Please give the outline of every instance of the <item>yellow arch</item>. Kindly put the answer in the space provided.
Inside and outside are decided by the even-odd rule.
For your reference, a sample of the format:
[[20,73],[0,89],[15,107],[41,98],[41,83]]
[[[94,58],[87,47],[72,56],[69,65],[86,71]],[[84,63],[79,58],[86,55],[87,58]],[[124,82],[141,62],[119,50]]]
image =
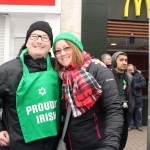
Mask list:
[[130,0],[126,0],[125,6],[124,9],[124,17],[128,17],[129,7]]
[[[140,16],[141,8],[141,6],[142,0],[134,0],[135,10],[135,14],[136,16]],[[126,0],[126,1],[124,9],[124,17],[128,17],[129,8],[130,0]],[[145,0],[146,10],[147,18],[149,18],[148,4],[148,0]]]

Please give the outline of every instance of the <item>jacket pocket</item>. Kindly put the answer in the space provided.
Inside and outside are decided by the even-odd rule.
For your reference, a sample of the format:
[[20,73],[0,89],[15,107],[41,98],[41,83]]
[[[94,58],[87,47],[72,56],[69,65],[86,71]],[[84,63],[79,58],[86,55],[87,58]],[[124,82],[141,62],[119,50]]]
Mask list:
[[96,113],[92,114],[94,115],[95,127],[95,129],[97,133],[98,139],[101,139],[101,135],[100,131],[97,120],[97,114]]

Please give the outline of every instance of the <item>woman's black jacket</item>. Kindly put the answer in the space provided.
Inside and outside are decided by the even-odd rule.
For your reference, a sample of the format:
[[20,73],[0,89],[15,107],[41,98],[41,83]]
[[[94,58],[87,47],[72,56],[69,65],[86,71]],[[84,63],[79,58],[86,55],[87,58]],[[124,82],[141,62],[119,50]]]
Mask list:
[[[96,79],[100,86],[102,86],[102,95],[90,110],[89,110],[84,114],[78,117],[73,118],[72,116],[71,116],[69,124],[69,128],[67,134],[66,133],[66,138],[68,142],[67,144],[69,148],[67,149],[69,150],[73,149],[74,150],[118,150],[120,143],[120,134],[122,133],[123,117],[122,111],[121,104],[119,97],[118,89],[113,75],[111,71],[109,69],[98,64],[94,64],[92,63],[87,69],[88,72]],[[65,116],[66,110],[66,104],[65,100],[63,100],[62,107],[62,111]]]

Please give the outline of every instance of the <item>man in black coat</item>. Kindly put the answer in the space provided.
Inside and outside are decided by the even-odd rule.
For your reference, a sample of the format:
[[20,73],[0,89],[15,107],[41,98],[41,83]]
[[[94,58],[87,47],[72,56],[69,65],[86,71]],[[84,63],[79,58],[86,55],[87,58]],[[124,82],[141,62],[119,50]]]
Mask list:
[[102,62],[108,67],[106,68],[110,68],[108,69],[113,70],[114,69],[112,65],[112,59],[110,54],[103,54],[101,57]]
[[136,92],[135,103],[134,116],[129,125],[128,131],[129,129],[129,131],[132,130],[134,125],[136,126],[136,127],[139,131],[143,131],[142,126],[142,108],[143,104],[142,95],[142,88],[144,88],[146,84],[146,81],[142,74],[137,71],[136,67],[134,65],[130,64],[128,64],[127,68],[127,72],[131,73],[134,77],[135,83],[135,90]]
[[134,96],[135,94],[134,85],[134,81],[132,75],[128,73],[125,71],[127,66],[127,60],[128,62],[127,54],[123,52],[117,52],[112,55],[112,64],[115,69],[112,70],[113,73],[117,84],[118,86],[119,94],[122,105],[123,112],[124,118],[124,122],[121,137],[120,146],[119,150],[123,150],[125,147],[127,141],[128,135],[128,126],[132,118],[134,110],[135,100]]
[[[50,56],[49,50],[51,49],[53,42],[53,35],[52,30],[48,22],[42,21],[37,21],[30,25],[26,35],[26,39],[24,44],[20,51],[21,52],[27,49],[29,51],[24,54],[24,61],[21,60],[21,57],[18,57],[5,63],[0,66],[0,99],[2,99],[3,107],[2,120],[0,120],[0,150],[54,150],[56,149],[59,138],[56,134],[52,136],[48,135],[41,137],[33,136],[33,132],[35,130],[36,135],[43,132],[41,129],[40,132],[37,132],[38,127],[35,127],[36,123],[38,126],[38,122],[34,123],[34,127],[28,126],[36,118],[27,119],[30,121],[24,123],[24,125],[27,125],[24,129],[21,127],[21,123],[20,118],[27,118],[28,116],[23,115],[19,118],[17,107],[21,104],[17,105],[17,89],[24,86],[19,86],[21,82],[23,77],[30,75],[35,76],[38,74],[42,75],[34,78],[36,80],[24,80],[26,83],[37,82],[39,77],[45,76],[46,73],[50,70],[56,74],[56,78],[52,78],[48,76],[48,79],[53,80],[60,82],[58,76],[53,68],[54,60]],[[39,88],[41,90],[35,90],[37,94],[28,94],[22,94],[23,97],[27,95],[31,95],[32,98],[27,99],[21,98],[24,99],[20,102],[32,102],[36,100],[38,104],[40,99],[47,99],[39,92],[43,91]],[[55,91],[58,86],[54,84],[49,84],[46,79],[48,86],[53,86],[54,91],[49,91],[49,87],[44,94],[51,93]],[[25,142],[25,135],[29,135],[33,140],[29,142]],[[38,82],[37,85],[39,84],[39,87],[43,87],[44,80],[41,80],[41,82]],[[32,131],[30,134],[23,134],[23,132],[29,130],[27,129],[31,129]],[[23,74],[24,71],[23,64],[29,73],[28,74]],[[41,95],[41,98],[37,100],[37,95]],[[48,67],[52,69],[48,69],[47,69],[49,60],[51,62]],[[26,110],[27,107],[22,107],[21,110]],[[40,115],[45,114],[42,110]],[[30,91],[28,87],[26,91]],[[51,126],[47,125],[49,127],[47,129],[51,128]],[[61,88],[56,90],[61,91]],[[30,105],[26,104],[29,106],[33,106],[34,105]],[[32,83],[31,86],[29,87],[33,87]],[[59,109],[61,108],[57,107],[59,111]],[[48,111],[51,109],[47,110]]]

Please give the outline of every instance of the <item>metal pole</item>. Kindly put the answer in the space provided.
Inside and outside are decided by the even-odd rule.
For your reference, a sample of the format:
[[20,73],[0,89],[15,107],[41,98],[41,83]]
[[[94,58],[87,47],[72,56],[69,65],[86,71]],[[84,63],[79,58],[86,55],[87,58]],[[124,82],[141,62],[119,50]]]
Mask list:
[[[148,60],[149,64],[149,75],[148,78],[149,76],[148,81],[148,120],[147,133],[147,150],[150,150],[150,39],[149,41],[149,54],[148,52],[149,56],[149,62]],[[150,35],[150,23],[149,25],[149,37]],[[149,7],[149,15],[150,13],[150,5]],[[150,22],[150,19],[149,20]]]

